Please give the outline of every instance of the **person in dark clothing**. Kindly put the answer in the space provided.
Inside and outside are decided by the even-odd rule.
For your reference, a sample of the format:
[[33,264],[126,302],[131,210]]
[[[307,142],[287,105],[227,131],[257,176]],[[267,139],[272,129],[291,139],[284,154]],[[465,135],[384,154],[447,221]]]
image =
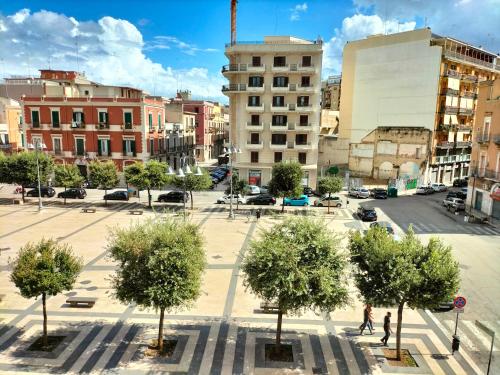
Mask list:
[[387,314],[384,318],[384,322],[383,326],[385,334],[385,335],[380,341],[386,346],[388,346],[387,342],[392,332],[390,325],[391,312],[387,312]]
[[372,330],[373,330],[372,324],[370,320],[371,312],[371,304],[367,304],[363,312],[363,322],[360,326],[359,328],[360,330],[360,335],[363,335],[363,332],[366,327],[368,327],[370,334],[373,334]]
[[257,220],[259,220],[261,216],[261,210],[260,208],[256,210],[256,216]]

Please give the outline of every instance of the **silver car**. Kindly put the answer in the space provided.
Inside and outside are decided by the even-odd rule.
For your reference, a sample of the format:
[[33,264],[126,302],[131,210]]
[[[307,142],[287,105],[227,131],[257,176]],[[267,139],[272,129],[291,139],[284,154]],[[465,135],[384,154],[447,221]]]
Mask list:
[[443,200],[443,206],[447,207],[448,209],[452,209],[456,211],[466,210],[465,209],[465,203],[462,199],[458,198],[447,198]]
[[369,190],[363,187],[354,187],[350,189],[349,194],[351,196],[358,198],[367,198],[371,195],[370,194]]

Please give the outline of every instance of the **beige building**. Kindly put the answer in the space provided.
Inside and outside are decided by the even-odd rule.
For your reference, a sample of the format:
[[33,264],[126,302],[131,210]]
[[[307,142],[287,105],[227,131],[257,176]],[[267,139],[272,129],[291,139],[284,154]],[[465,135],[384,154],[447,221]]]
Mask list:
[[324,176],[329,167],[334,166],[345,169],[348,165],[349,143],[349,139],[339,138],[338,134],[339,126],[339,111],[325,109],[321,109],[321,122],[318,149],[318,171],[319,176]]
[[21,128],[22,124],[21,108],[20,103],[12,99],[4,97],[0,97],[0,151],[2,152],[9,153],[17,151],[23,148],[23,133]]
[[337,76],[329,76],[327,80],[322,82],[322,88],[321,92],[322,96],[321,105],[323,109],[327,109],[335,111],[339,111],[340,106],[341,84],[341,76],[339,75]]
[[309,41],[287,36],[266,36],[263,43],[237,43],[226,46],[225,53],[229,60],[229,65],[223,67],[222,74],[231,81],[221,89],[230,99],[231,143],[242,150],[241,154],[236,154],[235,165],[241,177],[252,184],[265,185],[269,182],[273,165],[277,162],[289,160],[297,161],[303,165],[304,175],[303,184],[316,187],[318,152],[318,140],[320,117],[322,46],[322,41]]
[[471,177],[469,177],[469,183],[467,201],[468,207],[472,206],[474,210],[480,211],[493,219],[500,220],[500,78],[493,81],[486,81],[479,84],[479,89],[476,112],[476,119],[473,132],[473,144],[471,158]]
[[[457,40],[432,34],[429,28],[389,35],[377,35],[349,43],[344,47],[341,92],[339,137],[351,139],[349,168],[355,175],[377,177],[380,168],[375,161],[377,154],[372,154],[365,144],[370,142],[370,134],[378,128],[413,128],[426,129],[433,132],[430,150],[426,150],[424,162],[421,158],[408,159],[405,163],[414,163],[403,167],[379,154],[378,161],[384,163],[384,170],[392,170],[391,175],[401,175],[402,169],[417,172],[426,182],[435,181],[450,183],[455,179],[467,175],[471,149],[470,135],[474,121],[475,98],[478,81],[498,76],[500,69],[495,55]],[[411,147],[417,149],[421,145],[416,141]],[[360,163],[360,153],[364,156]]]
[[164,144],[160,144],[161,154],[161,160],[167,162],[172,168],[176,169],[181,166],[181,157],[188,157],[187,163],[193,163],[195,159],[195,148],[196,144],[195,131],[196,113],[189,112],[184,110],[184,105],[182,101],[174,99],[165,103],[165,111]]

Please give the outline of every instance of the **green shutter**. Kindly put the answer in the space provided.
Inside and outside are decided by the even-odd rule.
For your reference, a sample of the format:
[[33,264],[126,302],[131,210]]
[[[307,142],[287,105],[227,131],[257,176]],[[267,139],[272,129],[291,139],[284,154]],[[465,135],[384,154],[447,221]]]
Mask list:
[[84,140],[82,139],[76,139],[76,141],[77,155],[82,156],[84,155]]
[[124,116],[125,118],[125,125],[126,127],[130,127],[131,129],[132,123],[132,114],[129,112],[125,112]]
[[98,156],[102,156],[102,146],[101,142],[102,142],[99,138],[98,141]]
[[136,155],[136,143],[135,141],[131,141],[131,148],[134,158]]
[[152,139],[150,139],[150,154],[153,155],[154,153],[154,140]]
[[161,127],[161,115],[162,114],[158,113],[158,126]]
[[150,112],[149,117],[149,128],[152,129],[153,125],[153,116]]
[[39,127],[40,123],[39,122],[39,112],[37,111],[32,111],[32,123],[34,127]]
[[52,111],[51,114],[52,119],[52,123],[53,127],[59,127],[60,123],[59,118],[59,112],[57,111]]
[[111,142],[109,138],[107,141],[106,139],[107,145],[108,156],[111,156]]
[[122,141],[123,149],[123,154],[126,155],[126,141],[124,140]]
[[105,112],[99,112],[99,123],[101,123],[105,122]]

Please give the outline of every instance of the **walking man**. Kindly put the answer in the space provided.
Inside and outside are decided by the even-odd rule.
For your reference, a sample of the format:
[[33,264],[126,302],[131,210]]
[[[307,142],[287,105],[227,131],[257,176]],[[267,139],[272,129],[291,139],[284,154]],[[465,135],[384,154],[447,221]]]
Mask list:
[[390,325],[391,312],[387,312],[387,314],[384,318],[384,322],[383,326],[385,334],[385,335],[380,341],[386,346],[388,346],[387,342],[392,332]]
[[372,329],[373,329],[371,321],[370,322],[371,316],[371,304],[368,303],[365,307],[363,313],[363,323],[359,326],[360,331],[360,335],[363,335],[363,331],[367,326],[371,334],[373,334]]

